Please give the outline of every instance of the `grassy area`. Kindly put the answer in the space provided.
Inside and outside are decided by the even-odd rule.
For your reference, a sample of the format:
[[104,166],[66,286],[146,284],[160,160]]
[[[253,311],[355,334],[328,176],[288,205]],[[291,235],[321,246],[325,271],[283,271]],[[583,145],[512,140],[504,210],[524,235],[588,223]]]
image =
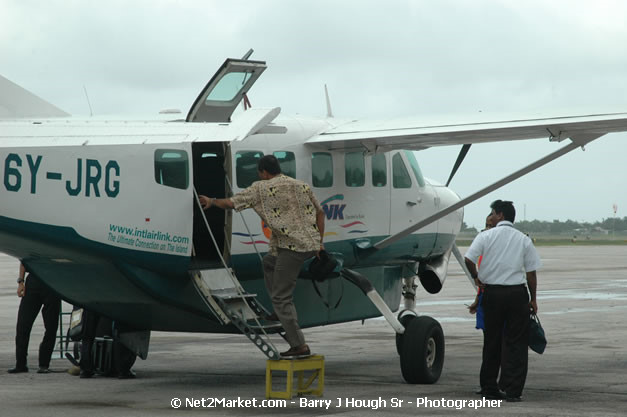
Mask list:
[[[627,238],[621,236],[613,239],[609,238],[593,238],[589,239],[581,238],[574,239],[570,238],[550,236],[539,236],[534,238],[534,242],[536,246],[580,246],[617,245],[627,245]],[[472,243],[472,238],[462,237],[456,240],[457,246],[468,246]]]

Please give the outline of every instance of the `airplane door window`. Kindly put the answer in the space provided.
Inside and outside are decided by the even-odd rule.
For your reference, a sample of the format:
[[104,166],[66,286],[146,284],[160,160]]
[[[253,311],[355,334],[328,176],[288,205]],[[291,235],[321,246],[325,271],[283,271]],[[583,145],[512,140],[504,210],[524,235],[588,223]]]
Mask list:
[[279,162],[282,173],[293,178],[296,178],[296,165],[295,156],[293,152],[283,151],[278,151],[273,153]]
[[350,152],[345,154],[345,182],[346,186],[351,187],[360,187],[365,185],[365,163],[364,156],[362,152]]
[[255,181],[259,180],[257,169],[258,160],[265,155],[260,151],[238,151],[235,156],[236,176],[237,185],[240,189],[244,189],[251,185]]
[[333,186],[333,168],[332,157],[330,153],[322,152],[314,152],[312,155],[312,183],[314,187],[327,188]]
[[387,170],[385,154],[375,154],[372,158],[372,185],[375,187],[385,187],[387,184]]
[[249,72],[232,72],[223,76],[207,97],[206,102],[215,101],[232,101],[235,97],[250,78],[252,74]]
[[392,163],[393,177],[393,188],[411,188],[411,178],[400,153],[397,152],[393,157]]
[[187,152],[183,150],[171,149],[156,149],[154,156],[155,180],[158,184],[181,189],[187,189],[189,185],[189,160]]

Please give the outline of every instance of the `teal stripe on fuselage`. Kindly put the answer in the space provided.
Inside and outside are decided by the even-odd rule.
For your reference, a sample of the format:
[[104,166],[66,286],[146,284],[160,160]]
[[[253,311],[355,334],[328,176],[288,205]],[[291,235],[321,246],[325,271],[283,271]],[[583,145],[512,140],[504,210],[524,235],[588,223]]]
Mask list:
[[0,215],[0,251],[21,259],[33,257],[45,257],[50,259],[67,258],[77,262],[95,256],[111,259],[113,261],[125,261],[132,264],[140,265],[144,268],[158,272],[177,274],[187,271],[190,261],[189,257],[164,254],[121,248],[93,241],[82,237],[71,227],[56,226],[13,219]]
[[[411,234],[405,238],[383,249],[372,252],[364,252],[355,246],[356,239],[330,242],[325,244],[325,249],[329,252],[340,255],[343,259],[343,266],[349,268],[365,268],[374,266],[393,265],[398,265],[403,263],[425,259],[442,254],[451,246],[455,235],[427,234]],[[232,265],[239,280],[243,282],[262,278],[262,269],[258,255],[254,253],[240,254],[232,256]],[[367,239],[374,243],[382,240],[388,236],[374,236]],[[265,256],[265,251],[260,254]]]
[[[100,313],[136,328],[170,331],[233,332],[233,326],[221,326],[211,313],[189,277],[188,270],[191,258],[119,248],[84,239],[72,228],[21,221],[0,216],[0,251],[25,260],[33,271],[68,301],[89,307]],[[451,245],[455,235],[411,235],[399,242],[362,259],[353,239],[326,243],[327,251],[343,254],[344,266],[367,271],[381,295],[392,299],[400,294],[400,268],[383,266],[416,260],[439,254]],[[301,324],[306,327],[378,316],[367,298],[349,283],[337,279],[322,284],[320,289],[330,301],[340,293],[344,294],[342,305],[335,309],[329,309],[315,294],[310,282],[300,279],[295,296]],[[261,265],[257,253],[233,255],[231,261],[237,276],[247,290],[258,294],[261,302],[269,309],[270,303],[265,291]],[[386,236],[370,237],[371,242],[377,242]]]

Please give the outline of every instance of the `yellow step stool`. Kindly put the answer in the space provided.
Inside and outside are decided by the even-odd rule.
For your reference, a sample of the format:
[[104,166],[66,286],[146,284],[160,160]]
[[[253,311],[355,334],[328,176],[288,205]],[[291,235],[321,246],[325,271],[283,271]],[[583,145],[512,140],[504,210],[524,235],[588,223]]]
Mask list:
[[[301,359],[291,359],[267,360],[266,375],[266,398],[290,399],[295,395],[300,395],[309,394],[319,396],[323,396],[324,382],[324,356],[318,355],[314,355],[309,357]],[[272,371],[285,371],[287,374],[287,386],[285,391],[272,391]],[[294,372],[297,372],[298,378],[298,382],[296,388],[294,385]],[[305,371],[312,371],[311,376],[305,381]],[[312,383],[317,379],[317,387],[311,388]]]

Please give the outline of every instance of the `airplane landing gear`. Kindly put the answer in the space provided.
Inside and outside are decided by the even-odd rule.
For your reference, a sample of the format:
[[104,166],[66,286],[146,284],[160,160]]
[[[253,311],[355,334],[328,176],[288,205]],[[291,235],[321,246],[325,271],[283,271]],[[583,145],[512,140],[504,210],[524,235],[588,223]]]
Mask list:
[[[417,317],[409,316],[405,316],[401,319],[408,317],[405,332],[400,338],[400,363],[403,377],[407,383],[416,384],[416,383],[433,384],[439,379],[443,368],[445,347],[443,331],[439,323],[431,317],[425,316]],[[397,348],[399,341],[397,337]]]
[[439,378],[442,371],[444,360],[444,337],[442,329],[439,323],[431,317],[425,316],[418,317],[415,310],[415,293],[414,276],[404,278],[403,295],[405,299],[405,308],[399,313],[398,320],[364,275],[344,267],[341,272],[342,277],[359,287],[371,300],[397,333],[396,338],[397,350],[400,355],[401,369],[404,379],[409,383],[435,383]]

